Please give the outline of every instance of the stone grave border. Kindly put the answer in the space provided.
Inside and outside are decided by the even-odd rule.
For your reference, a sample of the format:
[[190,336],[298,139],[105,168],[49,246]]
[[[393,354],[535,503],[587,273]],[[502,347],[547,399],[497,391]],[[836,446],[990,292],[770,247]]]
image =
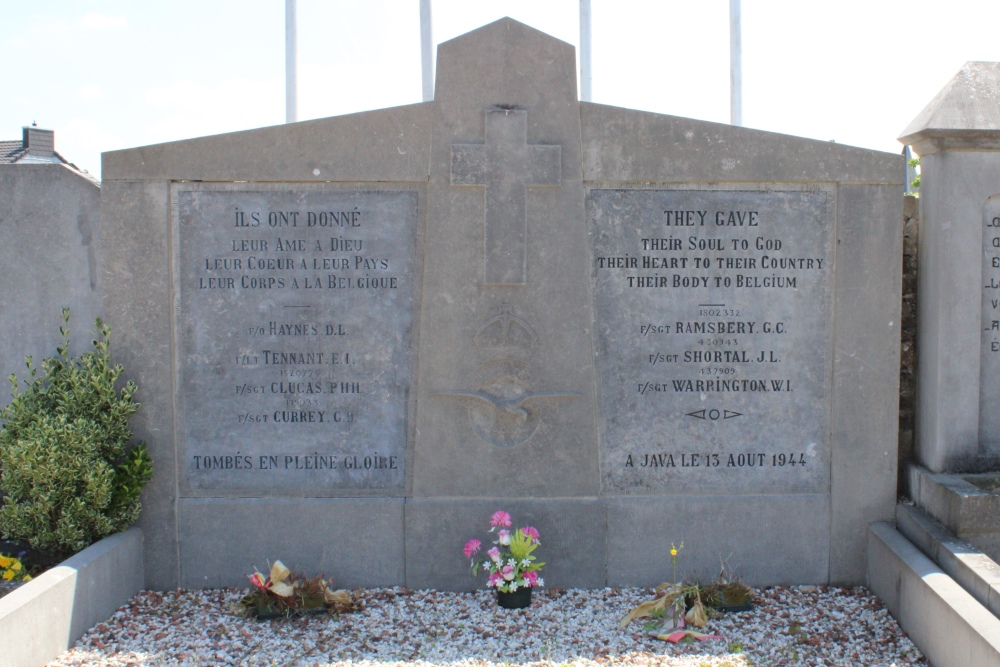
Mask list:
[[143,535],[139,528],[132,529],[107,537],[59,564],[0,599],[0,667],[26,667],[46,664],[71,647],[88,629],[105,620],[143,588]]

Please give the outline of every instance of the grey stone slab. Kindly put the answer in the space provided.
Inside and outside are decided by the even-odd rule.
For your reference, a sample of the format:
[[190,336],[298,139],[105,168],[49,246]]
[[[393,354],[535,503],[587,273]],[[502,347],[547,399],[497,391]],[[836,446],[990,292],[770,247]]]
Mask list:
[[858,556],[865,551],[867,525],[892,518],[896,499],[899,392],[902,249],[903,233],[902,200],[897,187],[884,185],[841,185],[838,189],[837,233],[836,318],[834,325],[834,381],[832,390],[831,547],[831,582],[845,583],[859,581],[864,577],[864,562]]
[[896,620],[930,662],[937,667],[1000,666],[1000,621],[887,523],[877,523],[870,528],[867,555],[868,586],[883,602]]
[[138,523],[145,535],[144,564],[147,586],[155,590],[165,590],[177,587],[176,524],[174,506],[177,496],[174,396],[173,333],[170,303],[171,299],[169,220],[169,185],[164,182],[105,182],[102,191],[103,258],[104,302],[106,316],[113,328],[112,355],[138,387],[136,398],[142,407],[129,421],[135,437],[145,441],[154,466],[154,476],[142,493],[143,510]]
[[779,191],[610,189],[592,189],[588,192],[588,217],[591,223],[598,371],[604,429],[602,435],[602,479],[605,492],[732,493],[817,492],[828,488],[831,366],[828,350],[832,342],[835,196],[829,189]]
[[407,400],[411,374],[412,324],[416,303],[418,195],[417,191],[235,186],[223,189],[190,185],[176,188],[176,278],[179,384],[178,401],[184,495],[231,493],[253,495],[336,495],[340,489],[382,489],[399,494],[404,484],[407,434]]
[[819,141],[691,119],[581,102],[580,107],[583,148],[583,176],[585,181],[744,182],[855,182],[903,184],[904,166],[899,155],[868,150],[825,141]]
[[[512,497],[595,496],[598,490],[588,257],[580,163],[580,131],[572,47],[513,20],[505,19],[440,45],[435,93],[435,116],[428,203],[421,325],[413,496]],[[523,159],[539,170],[516,175],[525,180],[509,198],[497,200],[485,183],[488,170]],[[496,248],[489,243],[497,214],[517,227],[500,233]],[[520,256],[520,229],[525,229],[523,272]],[[510,140],[501,143],[496,131]]]
[[922,157],[941,150],[963,149],[994,150],[1000,146],[1000,62],[969,61],[961,69],[904,130],[899,140],[905,144],[911,144]]
[[0,329],[3,333],[3,343],[0,347],[0,374],[6,386],[0,397],[0,408],[9,403],[9,384],[5,380],[12,372],[23,378],[26,356],[32,356],[35,366],[40,367],[43,358],[57,355],[56,348],[61,345],[62,307],[71,307],[71,354],[75,356],[92,349],[90,343],[95,336],[94,319],[104,314],[102,305],[100,189],[98,185],[75,170],[60,164],[0,164],[0,226],[3,230],[3,242],[0,249]]
[[605,501],[596,498],[548,499],[479,498],[470,499],[441,498],[427,499],[408,499],[406,503],[406,586],[413,588],[433,588],[441,590],[471,590],[485,588],[485,575],[473,576],[463,553],[463,546],[470,539],[481,539],[484,553],[497,537],[489,532],[489,519],[495,511],[504,510],[512,516],[514,528],[533,526],[540,532],[540,545],[534,555],[547,565],[540,571],[545,586],[552,588],[599,588],[607,585],[607,544],[608,530]]
[[486,112],[485,144],[453,144],[452,149],[452,185],[484,186],[485,232],[484,284],[527,284],[526,263],[527,225],[525,205],[527,187],[556,186],[560,184],[561,162],[561,146],[526,144],[527,111],[496,108]]
[[724,561],[729,573],[754,586],[825,583],[829,578],[829,539],[830,499],[822,494],[777,494],[773,495],[695,496],[626,498],[608,499],[608,586],[653,586],[671,579],[670,545],[684,545],[678,556],[678,575],[710,581],[717,577]]
[[985,606],[996,616],[1000,616],[1000,606],[998,606],[997,591],[1000,586],[1000,566],[993,560],[970,543],[960,539],[918,509],[901,503],[897,507],[896,516],[897,530],[937,564],[978,601]]
[[988,395],[981,398],[981,366],[984,330],[983,307],[989,276],[983,273],[984,208],[989,198],[1000,191],[1000,165],[995,152],[963,150],[936,152],[922,157],[921,216],[921,236],[918,282],[918,408],[916,412],[916,450],[920,463],[933,472],[971,471],[980,467],[982,455],[991,452],[980,444],[980,401],[989,399]]
[[986,455],[1000,456],[1000,382],[1000,193],[989,196],[983,206],[982,225],[983,229],[982,248],[982,300],[980,325],[982,330],[980,377],[979,426],[980,447]]
[[139,529],[133,528],[100,541],[49,570],[0,599],[0,667],[21,667],[46,664],[70,648],[89,629],[110,616],[143,588],[143,536]]
[[916,504],[931,517],[941,523],[950,531],[963,538],[972,540],[973,536],[994,534],[1000,536],[1000,497],[983,490],[968,481],[962,475],[940,474],[931,474],[927,470],[917,466],[912,466],[912,475],[917,481],[918,494],[913,497]]
[[255,567],[262,572],[276,560],[307,576],[323,575],[334,580],[335,585],[350,588],[361,586],[383,587],[403,585],[403,499],[255,498],[251,499],[185,498],[178,502],[180,586],[197,588],[245,586]]
[[123,180],[283,181],[308,182],[351,181],[384,182],[425,182],[428,176],[431,104],[419,104],[341,116],[102,153],[102,177],[104,181]]
[[994,560],[1000,559],[1000,533],[996,532],[983,532],[985,533],[964,534],[962,538],[978,550],[982,552],[988,557]]

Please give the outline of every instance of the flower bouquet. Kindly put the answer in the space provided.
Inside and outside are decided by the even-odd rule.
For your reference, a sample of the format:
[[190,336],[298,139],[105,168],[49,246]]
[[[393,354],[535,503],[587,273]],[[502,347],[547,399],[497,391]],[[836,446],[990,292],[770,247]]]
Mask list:
[[246,613],[260,620],[303,614],[316,614],[331,611],[335,613],[354,611],[357,606],[350,592],[346,590],[331,590],[332,579],[329,583],[321,576],[306,579],[292,572],[279,560],[272,565],[268,578],[256,571],[249,577],[252,587],[251,591],[241,599],[240,605]]
[[487,558],[482,560],[475,558],[482,548],[482,541],[473,538],[464,545],[464,556],[470,559],[473,575],[478,575],[480,566],[488,573],[487,587],[496,588],[499,605],[510,608],[522,608],[530,605],[532,587],[545,585],[538,573],[545,563],[537,562],[533,553],[540,543],[537,529],[528,525],[511,532],[512,520],[508,512],[498,511],[491,516],[489,532],[498,535],[492,546],[486,553]]

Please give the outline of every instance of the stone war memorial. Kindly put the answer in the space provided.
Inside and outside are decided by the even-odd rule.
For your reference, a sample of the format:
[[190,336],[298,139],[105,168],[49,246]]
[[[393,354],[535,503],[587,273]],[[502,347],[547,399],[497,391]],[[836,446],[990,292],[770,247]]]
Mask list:
[[713,578],[722,563],[750,584],[863,583],[867,526],[892,519],[895,506],[903,165],[900,156],[776,134],[577,101],[574,47],[507,18],[440,45],[433,102],[106,153],[102,197],[106,318],[115,324],[117,356],[142,389],[134,430],[149,443],[157,471],[144,496],[145,578],[150,589],[245,585],[245,575],[277,557],[306,572],[324,572],[345,586],[474,589],[461,546],[495,510],[506,510],[544,535],[547,586],[587,588],[657,584],[667,576],[670,544],[684,542],[685,569]]
[[1000,146],[1000,64],[993,62],[969,62],[908,126],[899,140],[912,144],[919,153],[927,186],[921,194],[921,233],[919,285],[919,385],[916,440],[916,463],[906,471],[910,495],[920,509],[945,525],[950,532],[985,552],[994,560],[1000,560],[1000,497],[989,491],[1000,469],[1000,185],[1000,162],[997,151]]

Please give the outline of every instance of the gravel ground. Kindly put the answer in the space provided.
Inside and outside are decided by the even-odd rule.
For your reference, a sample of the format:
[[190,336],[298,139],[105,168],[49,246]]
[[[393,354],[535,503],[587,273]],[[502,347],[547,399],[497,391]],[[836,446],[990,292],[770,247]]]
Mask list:
[[755,591],[754,611],[722,615],[712,619],[707,627],[725,638],[701,642],[672,644],[646,636],[641,619],[620,630],[617,623],[630,609],[652,596],[649,589],[537,590],[531,608],[524,610],[498,610],[492,591],[457,593],[396,589],[371,589],[361,592],[364,610],[350,614],[264,622],[238,617],[229,609],[246,591],[234,589],[140,593],[106,622],[98,625],[49,666],[94,665],[121,666],[216,665],[350,665],[368,667],[450,665],[454,667],[473,667],[525,665],[671,667],[819,666],[856,667],[929,665],[876,598],[864,589],[775,587]]

